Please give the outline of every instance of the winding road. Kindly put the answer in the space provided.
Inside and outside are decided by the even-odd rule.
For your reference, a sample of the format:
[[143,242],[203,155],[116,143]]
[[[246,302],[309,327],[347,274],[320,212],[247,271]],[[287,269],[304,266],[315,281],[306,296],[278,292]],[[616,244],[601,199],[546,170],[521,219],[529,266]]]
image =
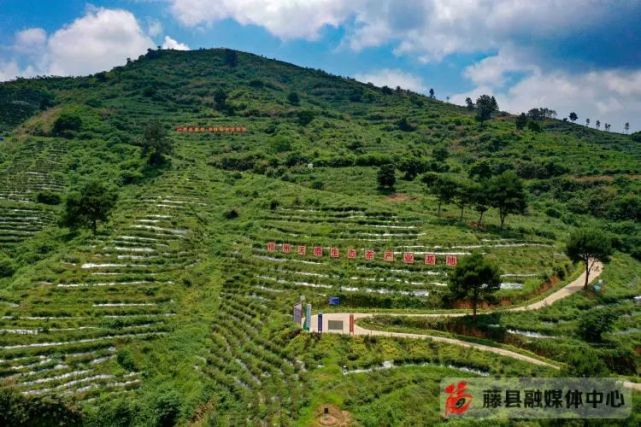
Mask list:
[[[355,321],[353,335],[362,335],[392,337],[416,339],[424,339],[492,353],[541,366],[560,370],[560,365],[544,360],[506,349],[466,341],[454,338],[424,334],[382,331],[364,328],[355,322],[360,319],[371,318],[378,315],[412,317],[460,317],[470,314],[466,312],[435,313],[372,312],[370,313],[343,312],[339,313],[324,313],[322,317],[322,329],[323,333],[351,334],[349,330],[350,316],[353,315]],[[539,310],[582,290],[585,282],[585,271],[579,277],[560,289],[536,302],[509,308],[498,308],[478,312],[484,314],[499,312],[518,312]],[[596,280],[603,271],[603,264],[598,262],[591,269],[590,282]],[[311,332],[318,332],[318,315],[313,315],[311,321]],[[625,381],[624,386],[641,392],[641,384]],[[328,328],[332,322],[332,329]]]

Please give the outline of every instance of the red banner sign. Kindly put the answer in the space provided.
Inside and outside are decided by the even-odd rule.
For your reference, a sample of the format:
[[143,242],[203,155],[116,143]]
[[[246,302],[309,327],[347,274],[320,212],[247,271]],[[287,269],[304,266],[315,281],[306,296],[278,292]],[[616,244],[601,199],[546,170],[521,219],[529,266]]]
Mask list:
[[234,126],[214,127],[210,126],[206,127],[182,126],[176,128],[176,132],[182,132],[195,133],[193,132],[202,133],[206,132],[215,133],[245,133],[247,130],[247,128],[238,126]]

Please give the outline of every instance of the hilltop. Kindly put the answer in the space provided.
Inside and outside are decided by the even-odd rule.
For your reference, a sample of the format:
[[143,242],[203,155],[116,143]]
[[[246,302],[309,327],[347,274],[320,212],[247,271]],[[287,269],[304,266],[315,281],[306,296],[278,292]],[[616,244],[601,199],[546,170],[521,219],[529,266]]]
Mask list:
[[[459,308],[446,299],[448,272],[445,256],[463,257],[478,249],[501,267],[503,283],[495,306],[518,304],[540,298],[578,277],[581,269],[563,254],[568,233],[580,226],[603,229],[612,235],[616,253],[601,277],[605,284],[601,292],[582,292],[535,313],[517,312],[482,317],[481,324],[373,319],[384,327],[437,330],[442,334],[486,341],[550,361],[585,366],[588,372],[618,375],[637,382],[641,373],[639,311],[632,298],[641,294],[641,144],[637,136],[609,133],[556,119],[529,120],[537,125],[516,129],[516,116],[498,111],[483,124],[475,120],[475,111],[398,88],[382,88],[242,52],[215,49],[192,51],[152,50],[127,65],[86,77],[21,79],[0,84],[0,373],[5,385],[31,398],[56,394],[94,425],[127,422],[158,425],[193,422],[200,425],[225,420],[230,424],[308,425],[322,404],[336,405],[361,424],[438,424],[437,387],[441,377],[479,374],[556,375],[553,369],[438,342],[422,343],[379,337],[318,336],[302,333],[292,320],[291,308],[303,295],[316,311],[417,311]],[[526,188],[527,210],[508,216],[503,228],[496,208],[490,206],[481,223],[471,201],[459,198],[439,204],[430,190],[430,177],[446,178],[454,186],[496,176],[511,170]],[[71,230],[60,224],[66,197],[94,179],[112,187],[118,198],[110,219],[97,232]],[[146,163],[140,145],[146,126],[159,121],[174,146],[167,162],[155,168]],[[618,316],[604,343],[594,344],[580,334],[581,315],[605,309]],[[396,180],[394,188],[379,189],[377,177],[383,165],[394,164]],[[424,266],[420,257],[428,252],[438,255],[437,266]],[[208,132],[210,127],[243,127],[247,132]],[[403,252],[417,253],[417,263],[402,264]],[[367,248],[379,254],[371,263],[361,257]],[[367,370],[390,360],[397,369]],[[348,247],[359,250],[358,260],[345,258]],[[207,132],[175,132],[178,127],[204,128]],[[394,263],[381,260],[385,250],[394,251]],[[328,296],[339,296],[340,307],[328,306]],[[337,260],[329,256],[330,246],[341,249]],[[323,247],[323,257],[313,256],[312,247]],[[300,245],[307,246],[305,257],[296,254]],[[292,253],[284,253],[282,244],[292,244]]]

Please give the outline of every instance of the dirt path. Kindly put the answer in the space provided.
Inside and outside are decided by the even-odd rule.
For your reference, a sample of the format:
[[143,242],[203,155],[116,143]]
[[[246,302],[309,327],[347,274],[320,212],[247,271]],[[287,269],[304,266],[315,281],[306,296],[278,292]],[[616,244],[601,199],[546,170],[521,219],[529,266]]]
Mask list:
[[[559,365],[550,361],[546,361],[513,351],[458,339],[432,335],[384,331],[367,329],[355,324],[354,329],[354,335],[362,335],[392,337],[416,339],[428,339],[434,341],[492,353],[541,366],[549,367],[555,369],[560,369]],[[464,312],[448,313],[418,313],[383,312],[379,313],[323,313],[322,330],[327,333],[349,334],[350,315],[354,315],[354,320],[373,317],[377,315],[416,317],[460,317],[469,314]],[[585,282],[585,271],[579,277],[567,285],[537,302],[520,306],[504,309],[496,309],[483,311],[480,313],[533,311],[543,308],[582,290]],[[595,263],[590,275],[590,283],[597,279],[603,271],[603,264]],[[641,384],[628,381],[624,381],[624,386],[641,392]],[[312,315],[311,332],[318,332],[318,315]],[[333,321],[335,329],[329,330],[329,321]],[[339,324],[343,328],[338,328]]]

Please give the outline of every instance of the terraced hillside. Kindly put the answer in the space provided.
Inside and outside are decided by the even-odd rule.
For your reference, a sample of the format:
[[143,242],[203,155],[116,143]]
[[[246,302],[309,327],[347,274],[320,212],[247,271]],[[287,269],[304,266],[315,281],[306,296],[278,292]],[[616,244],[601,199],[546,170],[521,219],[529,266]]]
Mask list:
[[[439,382],[444,376],[551,375],[582,375],[578,368],[640,382],[641,365],[635,296],[641,295],[641,235],[635,206],[638,201],[641,145],[631,136],[600,132],[556,120],[541,121],[542,132],[515,129],[513,116],[500,112],[481,128],[468,110],[402,90],[383,89],[247,54],[215,49],[190,52],[153,51],[124,67],[84,78],[42,78],[1,84],[3,90],[52,100],[0,122],[0,313],[0,373],[3,391],[33,399],[59,397],[69,411],[79,411],[87,425],[312,425],[325,404],[334,406],[362,425],[431,425],[441,423],[438,404]],[[292,306],[303,298],[318,312],[377,312],[367,327],[443,336],[500,347],[547,362],[539,365],[445,342],[308,334],[292,321]],[[604,271],[601,291],[584,290],[538,312],[495,312],[498,308],[539,300],[575,279],[582,270],[563,254],[567,235],[581,224],[612,234],[616,252]],[[449,300],[450,256],[458,261],[478,250],[501,268],[501,290],[474,324],[470,316],[418,318],[397,316],[404,313],[466,311],[470,302]],[[502,228],[497,207],[487,206],[480,223],[478,206],[459,196],[439,201],[423,177],[435,174],[456,184],[499,175],[511,169],[527,191],[527,211],[509,214]],[[68,196],[96,178],[114,189],[119,197],[108,221],[100,223],[97,234],[65,227],[60,222]],[[174,146],[166,164],[151,165],[141,151],[143,132],[158,119]],[[580,333],[583,315],[606,310],[619,315],[600,343],[591,342]],[[395,188],[378,188],[377,176],[383,164],[395,164]],[[182,127],[246,127],[246,133],[174,132]],[[60,117],[77,117],[81,125],[60,131]],[[435,265],[423,262],[426,255],[435,255]],[[328,297],[338,297],[341,304],[329,306]],[[299,94],[300,102],[289,101],[291,91]],[[640,415],[636,394],[634,420]],[[236,66],[224,59],[236,55]],[[387,251],[395,260],[382,259]]]

